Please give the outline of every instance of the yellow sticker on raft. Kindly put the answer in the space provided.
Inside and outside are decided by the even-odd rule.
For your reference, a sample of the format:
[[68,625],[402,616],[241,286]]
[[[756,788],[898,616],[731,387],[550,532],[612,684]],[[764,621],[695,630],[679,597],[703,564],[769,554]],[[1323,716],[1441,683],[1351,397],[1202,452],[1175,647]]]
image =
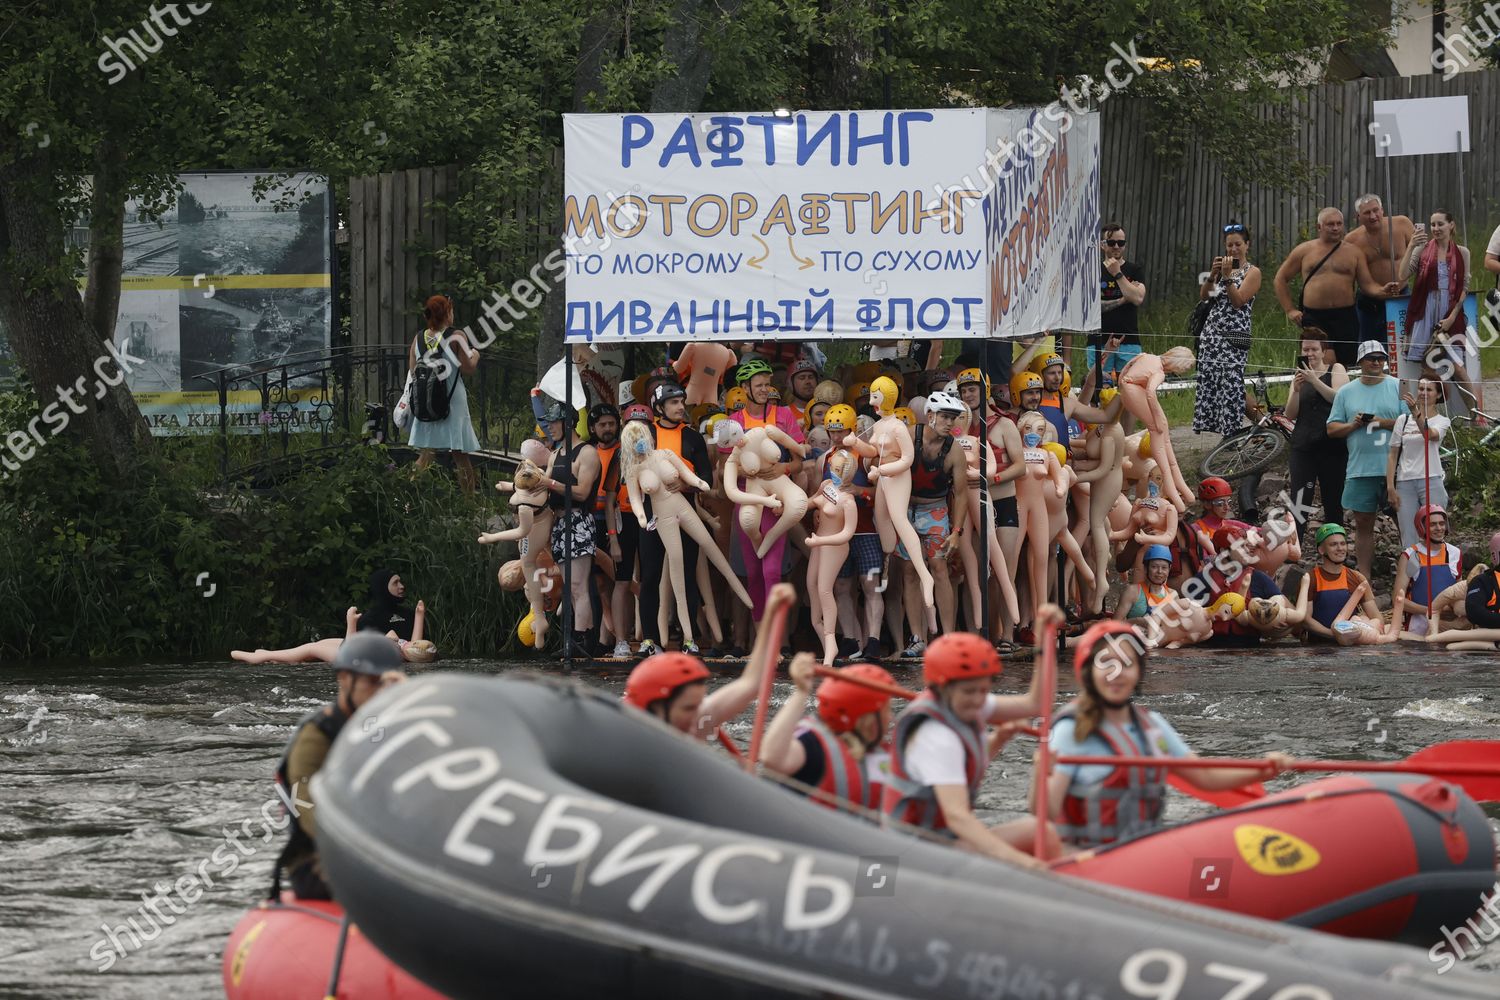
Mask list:
[[1234,838],[1239,852],[1247,864],[1258,873],[1270,876],[1296,874],[1317,867],[1321,860],[1319,852],[1309,843],[1293,835],[1267,827],[1253,824],[1244,824],[1234,828]]
[[251,946],[265,928],[267,921],[263,919],[254,925],[242,940],[233,959],[231,969],[231,981],[233,986],[239,986],[243,976]]

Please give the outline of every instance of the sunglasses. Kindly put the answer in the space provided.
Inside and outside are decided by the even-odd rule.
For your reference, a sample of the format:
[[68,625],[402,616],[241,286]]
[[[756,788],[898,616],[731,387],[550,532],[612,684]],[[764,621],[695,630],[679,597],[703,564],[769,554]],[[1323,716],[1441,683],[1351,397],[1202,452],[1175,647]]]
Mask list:
[[1111,247],[1122,247],[1126,246],[1126,240],[1104,240],[1104,245]]
[[1246,227],[1242,224],[1236,223],[1232,223],[1224,226],[1222,230],[1223,234],[1239,233],[1243,234],[1247,232]]

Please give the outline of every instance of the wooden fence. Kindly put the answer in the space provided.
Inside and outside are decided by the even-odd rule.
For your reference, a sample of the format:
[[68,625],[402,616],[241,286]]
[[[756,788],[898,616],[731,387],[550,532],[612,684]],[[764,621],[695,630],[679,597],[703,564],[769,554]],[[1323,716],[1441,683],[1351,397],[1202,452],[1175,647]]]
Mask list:
[[[1480,229],[1500,220],[1500,70],[1459,74],[1447,82],[1436,76],[1372,79],[1307,88],[1296,99],[1296,111],[1306,113],[1295,147],[1287,151],[1323,168],[1310,194],[1258,185],[1232,199],[1221,169],[1200,155],[1170,166],[1153,152],[1144,136],[1143,107],[1125,98],[1103,106],[1101,212],[1127,226],[1130,258],[1143,266],[1154,296],[1187,291],[1220,247],[1222,226],[1231,217],[1248,224],[1255,237],[1253,258],[1271,270],[1292,243],[1309,235],[1317,211],[1326,204],[1340,207],[1353,226],[1353,201],[1366,191],[1386,195],[1384,161],[1377,160],[1368,127],[1374,100],[1467,94],[1470,102],[1471,153],[1460,155],[1392,158],[1390,208],[1422,221],[1437,207],[1455,211],[1470,243],[1480,240]],[[436,291],[448,291],[449,269],[438,254],[450,242],[469,246],[469,233],[450,232],[445,204],[474,194],[473,178],[452,165],[400,171],[351,179],[349,222],[352,345],[357,347],[404,343],[420,325],[422,299]],[[509,262],[494,255],[476,262],[505,283],[518,277],[549,252],[557,237],[555,200],[561,189],[562,153],[555,149],[541,166],[543,182],[495,204],[495,218],[520,234]],[[459,319],[472,319],[479,304],[458,299]],[[1459,169],[1464,170],[1466,201],[1459,206]]]
[[[1222,245],[1222,226],[1232,218],[1247,224],[1255,237],[1251,256],[1270,274],[1293,243],[1312,236],[1316,214],[1325,205],[1341,208],[1351,229],[1355,224],[1353,201],[1366,192],[1379,193],[1393,214],[1406,214],[1422,222],[1438,207],[1453,211],[1471,245],[1500,218],[1500,70],[1459,74],[1447,82],[1436,76],[1369,79],[1306,88],[1295,99],[1294,111],[1301,114],[1303,123],[1288,157],[1300,156],[1323,170],[1308,193],[1257,185],[1232,198],[1221,169],[1201,154],[1169,166],[1144,141],[1143,107],[1127,99],[1108,102],[1102,108],[1101,212],[1126,226],[1130,259],[1142,265],[1154,294],[1188,291]],[[1369,132],[1373,101],[1459,95],[1469,96],[1471,153],[1397,157],[1390,161],[1391,193],[1386,193],[1385,160],[1375,157],[1375,138]],[[1459,170],[1464,171],[1465,204],[1460,205]]]

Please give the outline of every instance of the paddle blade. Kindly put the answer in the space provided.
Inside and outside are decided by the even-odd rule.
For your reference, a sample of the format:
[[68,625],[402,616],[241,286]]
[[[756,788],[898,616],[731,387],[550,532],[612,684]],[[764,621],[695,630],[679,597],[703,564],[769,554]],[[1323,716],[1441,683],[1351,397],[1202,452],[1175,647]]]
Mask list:
[[[1422,767],[1426,773],[1461,787],[1476,801],[1485,802],[1500,801],[1500,741],[1470,740],[1456,740],[1433,745],[1408,757],[1406,763]],[[1487,774],[1456,773],[1444,767],[1458,765],[1468,769],[1484,768],[1491,771]]]
[[1264,797],[1267,792],[1259,782],[1236,789],[1210,791],[1198,788],[1190,783],[1178,773],[1172,771],[1168,776],[1169,785],[1181,792],[1222,808],[1229,809],[1251,804]]

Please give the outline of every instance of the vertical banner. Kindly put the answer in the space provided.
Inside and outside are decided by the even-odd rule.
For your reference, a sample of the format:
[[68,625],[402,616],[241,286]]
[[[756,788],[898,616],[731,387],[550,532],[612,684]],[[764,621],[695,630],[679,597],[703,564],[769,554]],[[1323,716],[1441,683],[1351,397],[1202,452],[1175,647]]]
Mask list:
[[895,339],[915,336],[982,337],[988,332],[982,187],[966,183],[961,171],[981,161],[986,139],[986,111],[964,109],[756,114],[565,115],[565,244],[567,248],[567,339],[571,342],[623,340]]
[[1055,104],[1045,109],[996,110],[988,112],[987,174],[993,179],[983,200],[988,286],[989,335],[993,337],[1020,337],[1051,329],[1092,330],[1099,328],[1100,125],[1098,113],[1071,114]]

